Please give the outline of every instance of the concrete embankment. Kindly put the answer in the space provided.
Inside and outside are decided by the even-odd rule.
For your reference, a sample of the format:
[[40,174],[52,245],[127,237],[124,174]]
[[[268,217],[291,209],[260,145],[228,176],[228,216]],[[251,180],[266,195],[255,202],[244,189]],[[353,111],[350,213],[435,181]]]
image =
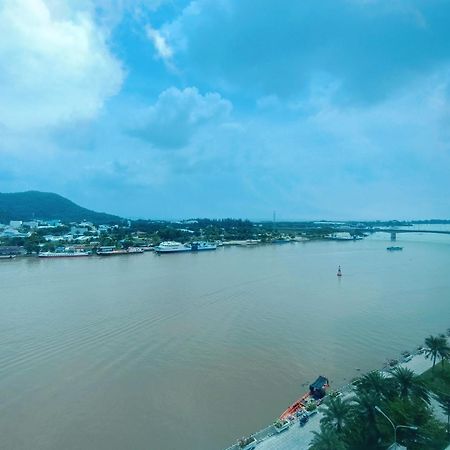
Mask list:
[[[257,450],[308,450],[314,436],[313,432],[320,430],[320,421],[323,415],[319,406],[318,413],[311,417],[305,425],[301,427],[298,419],[294,420],[289,429],[279,434],[276,432],[275,427],[272,425],[252,435],[258,440]],[[415,354],[409,361],[400,363],[396,366],[408,368],[418,375],[432,367],[432,360],[425,358],[424,354]],[[347,385],[340,390],[346,398],[353,395],[352,385]],[[225,450],[240,450],[239,444],[236,444]]]

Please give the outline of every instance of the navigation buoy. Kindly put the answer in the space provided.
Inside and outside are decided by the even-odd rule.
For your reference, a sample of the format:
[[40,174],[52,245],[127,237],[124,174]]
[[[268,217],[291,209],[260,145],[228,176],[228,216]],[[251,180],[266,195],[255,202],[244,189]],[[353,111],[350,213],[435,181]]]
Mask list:
[[338,267],[337,276],[339,277],[343,276],[342,275],[341,267],[340,266]]

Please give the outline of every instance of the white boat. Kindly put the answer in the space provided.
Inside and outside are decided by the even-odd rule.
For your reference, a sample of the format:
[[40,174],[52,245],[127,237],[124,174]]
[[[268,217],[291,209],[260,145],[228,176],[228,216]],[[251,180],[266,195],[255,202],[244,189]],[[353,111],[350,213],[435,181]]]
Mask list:
[[155,252],[158,253],[168,253],[183,252],[187,252],[192,251],[191,247],[183,244],[179,242],[171,241],[166,241],[162,243],[154,248]]
[[211,243],[200,241],[202,242],[195,242],[191,243],[191,250],[194,251],[200,251],[215,250],[217,249],[217,245],[215,243]]
[[144,250],[138,247],[130,247],[127,249],[117,249],[113,246],[103,246],[98,249],[97,254],[97,255],[102,256],[127,255],[125,254],[140,254],[144,253]]
[[143,249],[139,247],[129,247],[127,250],[128,253],[144,253],[144,249]]
[[90,253],[86,252],[41,252],[37,255],[41,258],[49,258],[68,257],[85,257],[90,256]]
[[0,255],[0,259],[12,259],[16,257],[17,256],[12,254],[8,254],[6,255]]

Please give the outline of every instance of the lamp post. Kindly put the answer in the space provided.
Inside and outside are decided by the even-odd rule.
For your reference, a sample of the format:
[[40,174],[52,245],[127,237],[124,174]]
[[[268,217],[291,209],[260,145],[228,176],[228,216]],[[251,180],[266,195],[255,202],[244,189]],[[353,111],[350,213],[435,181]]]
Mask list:
[[377,406],[375,406],[375,410],[377,411],[385,417],[389,422],[393,428],[394,432],[394,441],[393,445],[397,446],[397,429],[400,428],[405,428],[413,430],[419,429],[415,426],[398,425],[396,426],[390,418]]

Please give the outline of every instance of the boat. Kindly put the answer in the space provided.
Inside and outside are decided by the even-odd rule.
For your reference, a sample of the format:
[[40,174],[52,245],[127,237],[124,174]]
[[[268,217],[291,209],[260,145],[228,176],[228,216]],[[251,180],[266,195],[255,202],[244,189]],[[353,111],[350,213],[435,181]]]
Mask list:
[[12,254],[8,254],[6,255],[0,255],[0,259],[12,259],[16,257],[16,255]]
[[288,420],[291,416],[295,417],[299,412],[307,412],[307,406],[313,403],[317,405],[321,402],[323,398],[326,394],[326,390],[329,386],[329,381],[326,377],[320,376],[309,386],[309,391],[299,398],[282,413],[279,418],[281,421]]
[[340,266],[338,267],[337,276],[339,277],[343,276],[342,275],[341,267]]
[[130,247],[127,249],[127,253],[129,254],[133,254],[133,253],[137,254],[141,254],[144,253],[145,250],[143,248],[137,247]]
[[277,238],[272,240],[272,243],[275,244],[284,244],[292,242],[292,239],[288,238],[283,238]]
[[386,250],[391,251],[399,251],[403,250],[403,247],[397,246],[389,246],[391,247],[387,247]]
[[210,243],[202,241],[200,242],[195,242],[191,243],[191,250],[194,251],[202,251],[215,250],[217,249],[217,245],[214,243]]
[[77,251],[78,252],[53,252],[47,251],[49,252],[40,252],[37,257],[44,258],[58,258],[65,257],[63,258],[72,257],[86,257],[91,255],[90,253]]
[[103,246],[98,249],[96,253],[100,256],[113,256],[118,255],[139,254],[143,254],[144,250],[138,247],[130,247],[127,249],[116,249],[115,247],[111,246]]
[[159,254],[164,253],[186,252],[192,251],[192,248],[179,242],[171,241],[164,241],[159,245],[154,247],[154,251]]

